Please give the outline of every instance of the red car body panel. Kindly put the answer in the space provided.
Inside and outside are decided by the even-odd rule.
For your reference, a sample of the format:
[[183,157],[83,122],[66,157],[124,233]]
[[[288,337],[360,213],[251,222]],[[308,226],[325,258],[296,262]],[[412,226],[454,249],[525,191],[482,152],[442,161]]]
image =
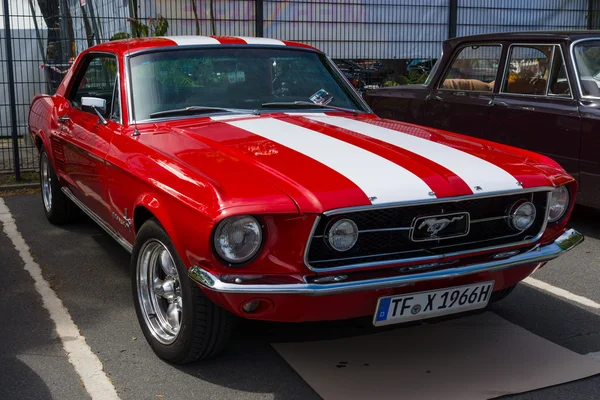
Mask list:
[[[115,55],[120,62],[120,76],[127,76],[122,60],[126,55],[137,51],[176,45],[171,39],[153,38],[102,44],[85,51],[79,56],[54,96],[37,96],[32,103],[29,118],[30,131],[39,147],[44,146],[63,185],[72,189],[74,194],[129,244],[134,244],[137,229],[149,214],[154,216],[166,230],[187,267],[198,265],[216,275],[238,274],[261,277],[261,282],[302,283],[308,277],[320,275],[307,267],[304,260],[308,240],[318,215],[329,210],[372,205],[371,199],[351,179],[310,157],[277,142],[232,125],[237,121],[279,121],[292,126],[302,127],[377,155],[421,178],[438,198],[474,195],[477,191],[449,168],[418,154],[357,132],[337,127],[327,122],[327,115],[339,118],[340,112],[325,113],[321,117],[325,122],[313,120],[302,114],[269,113],[222,120],[203,117],[130,125],[126,94],[121,100],[122,125],[111,120],[105,125],[99,124],[97,115],[73,109],[64,97],[80,67],[81,60],[90,52],[107,52]],[[519,268],[420,283],[413,286],[322,297],[310,297],[281,294],[258,296],[266,301],[254,315],[245,315],[240,307],[256,295],[222,293],[204,290],[212,300],[234,313],[253,318],[286,321],[298,321],[346,318],[373,314],[377,298],[384,295],[440,288],[493,279],[497,290],[513,285],[540,267],[541,262]],[[574,180],[552,160],[535,153],[443,131],[379,118],[372,114],[354,115],[347,113],[343,118],[399,132],[462,151],[501,169],[514,177],[514,189],[525,189],[570,185],[572,193],[576,193]],[[243,214],[259,215],[266,232],[266,240],[257,258],[243,267],[230,268],[217,259],[211,246],[213,228],[225,217]],[[567,218],[560,223],[549,225],[539,244],[549,243],[565,231]],[[237,38],[217,38],[222,45],[239,45],[245,41]],[[313,49],[305,45],[283,42],[286,46]],[[57,117],[69,115],[71,121],[61,124]],[[385,266],[384,271],[407,263],[399,263]],[[125,94],[128,87],[121,79],[121,93]],[[471,253],[474,258],[492,251]],[[131,217],[130,227],[123,221]],[[353,272],[370,269],[357,267]]]

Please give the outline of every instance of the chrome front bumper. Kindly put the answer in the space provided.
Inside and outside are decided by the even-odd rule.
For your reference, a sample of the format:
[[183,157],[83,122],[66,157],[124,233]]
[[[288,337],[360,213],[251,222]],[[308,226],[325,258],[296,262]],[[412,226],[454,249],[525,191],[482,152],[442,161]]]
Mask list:
[[573,229],[569,229],[552,243],[541,246],[537,246],[527,251],[510,257],[457,267],[427,272],[381,278],[342,282],[318,283],[275,284],[232,283],[223,281],[217,276],[197,266],[189,268],[189,277],[204,288],[223,293],[252,294],[285,294],[317,296],[341,294],[353,292],[395,288],[426,281],[453,278],[485,272],[494,272],[510,268],[541,263],[549,261],[572,249],[584,240],[583,235]]

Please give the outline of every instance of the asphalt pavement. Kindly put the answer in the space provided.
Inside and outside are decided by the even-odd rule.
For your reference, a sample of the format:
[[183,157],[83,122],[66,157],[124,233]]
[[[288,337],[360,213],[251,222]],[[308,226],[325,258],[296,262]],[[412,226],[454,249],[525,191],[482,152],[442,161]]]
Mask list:
[[[106,373],[122,399],[319,399],[319,397],[269,345],[274,342],[319,340],[371,333],[375,330],[367,319],[307,324],[284,324],[243,321],[238,325],[232,342],[220,357],[183,366],[173,366],[158,359],[147,344],[139,328],[132,301],[129,277],[129,254],[90,220],[82,215],[77,223],[62,227],[54,227],[46,221],[39,195],[10,196],[4,199],[44,276],[62,301],[91,348],[101,361]],[[67,359],[48,315],[18,254],[0,228],[0,301],[0,399],[84,399],[89,397]],[[498,315],[542,337],[580,354],[600,352],[600,310],[586,307],[522,284],[508,298],[491,308]],[[600,303],[600,212],[577,207],[571,225],[586,234],[586,241],[574,251],[550,263],[533,276],[538,279]],[[505,398],[516,399],[600,399],[600,375],[571,383]],[[404,327],[394,327],[390,329],[411,329]]]

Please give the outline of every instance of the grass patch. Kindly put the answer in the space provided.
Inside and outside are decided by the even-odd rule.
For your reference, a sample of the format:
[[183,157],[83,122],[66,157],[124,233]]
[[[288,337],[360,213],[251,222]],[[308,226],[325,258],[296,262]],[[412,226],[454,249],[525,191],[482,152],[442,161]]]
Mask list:
[[25,183],[39,183],[39,172],[35,171],[25,171],[21,173],[21,181],[16,181],[15,175],[7,174],[0,174],[0,185],[11,185]]
[[37,194],[41,191],[40,190],[39,188],[25,188],[27,189],[6,190],[2,191],[1,189],[0,192],[0,198],[2,197],[6,197],[18,195],[26,195]]

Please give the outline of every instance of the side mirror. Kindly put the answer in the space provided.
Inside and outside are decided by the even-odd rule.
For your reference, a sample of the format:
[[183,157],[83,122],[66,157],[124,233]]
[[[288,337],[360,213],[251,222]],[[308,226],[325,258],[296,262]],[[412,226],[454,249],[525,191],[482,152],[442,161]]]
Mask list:
[[99,118],[101,123],[105,125],[108,124],[106,120],[103,116],[106,112],[106,100],[102,98],[92,97],[81,97],[81,101],[82,107],[87,107],[92,108]]

